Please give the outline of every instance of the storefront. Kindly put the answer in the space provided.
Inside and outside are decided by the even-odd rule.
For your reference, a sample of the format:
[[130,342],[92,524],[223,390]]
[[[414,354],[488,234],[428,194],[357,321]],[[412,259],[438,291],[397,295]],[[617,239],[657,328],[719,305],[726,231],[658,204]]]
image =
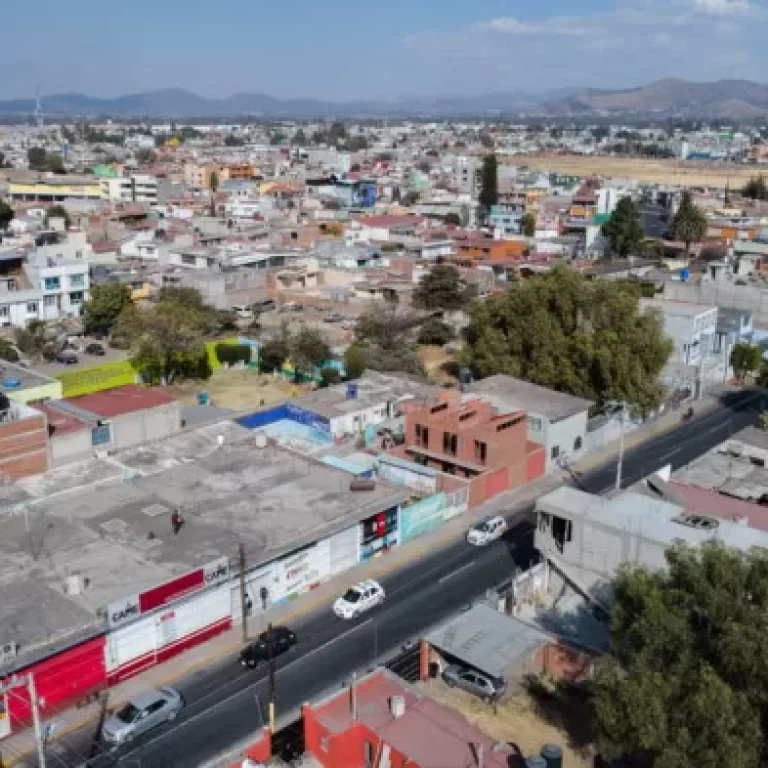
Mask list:
[[395,506],[374,515],[360,523],[360,563],[380,555],[397,546],[399,541],[398,512],[399,508]]

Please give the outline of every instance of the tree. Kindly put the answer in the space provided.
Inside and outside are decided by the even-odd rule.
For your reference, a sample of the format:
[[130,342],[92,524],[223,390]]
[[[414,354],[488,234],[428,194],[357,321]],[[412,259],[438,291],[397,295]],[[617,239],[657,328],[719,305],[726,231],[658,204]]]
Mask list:
[[352,344],[345,350],[344,357],[344,367],[347,377],[351,379],[357,379],[362,375],[366,367],[366,356],[365,349],[358,344]]
[[733,347],[731,352],[730,361],[731,365],[738,380],[743,384],[748,375],[758,370],[763,362],[763,351],[761,347],[742,342],[737,342]]
[[211,209],[210,214],[214,219],[216,216],[216,195],[219,185],[218,173],[215,171],[211,171],[209,178],[210,195],[211,199]]
[[690,247],[692,243],[701,241],[706,234],[707,226],[707,220],[703,212],[693,203],[690,193],[685,191],[682,196],[681,202],[673,221],[672,228],[673,237],[685,244],[686,254],[690,253]]
[[28,163],[30,170],[41,171],[47,170],[46,163],[47,153],[42,147],[30,147],[27,152]]
[[127,286],[121,283],[107,283],[94,285],[91,289],[90,298],[84,305],[84,324],[87,332],[107,334],[111,331],[118,318],[126,307],[132,305],[131,291]]
[[51,219],[56,218],[64,219],[65,227],[68,228],[71,226],[71,220],[67,209],[62,205],[53,205],[47,209],[45,217],[45,223],[47,227]]
[[218,361],[223,365],[235,365],[241,362],[248,364],[251,360],[251,346],[244,344],[218,343],[215,348],[215,353]]
[[758,176],[750,178],[742,189],[742,196],[755,200],[764,200],[768,199],[768,187],[762,174],[759,174]]
[[338,370],[339,369],[329,366],[324,366],[321,370],[321,386],[326,387],[331,385],[341,383],[341,375]]
[[523,235],[527,237],[534,237],[536,232],[536,217],[534,213],[530,212],[526,212],[522,218],[521,223],[521,230]]
[[140,165],[148,165],[154,163],[157,158],[156,154],[152,149],[143,148],[138,150],[136,157],[137,161]]
[[467,302],[467,287],[456,267],[450,264],[437,264],[430,271],[423,275],[412,297],[412,302],[415,307],[431,310],[439,309],[453,311],[461,309]]
[[462,224],[460,215],[454,212],[450,212],[443,217],[444,224],[448,225],[461,226]]
[[491,208],[498,203],[498,162],[495,154],[488,154],[483,159],[481,175],[481,190],[479,196],[480,207],[483,212],[483,218],[487,218]]
[[414,190],[409,190],[406,194],[402,196],[402,205],[409,207],[415,205],[418,201],[420,196],[418,192]]
[[17,348],[25,355],[36,359],[41,357],[46,343],[45,338],[45,322],[38,320],[34,320],[29,322],[25,328],[14,328],[14,338]]
[[672,341],[665,337],[661,316],[653,310],[640,312],[638,286],[627,281],[590,281],[569,267],[559,266],[546,275],[534,276],[509,289],[482,302],[473,302],[469,308],[470,322],[465,332],[466,344],[462,354],[462,363],[471,369],[477,379],[498,373],[508,374],[550,388],[593,400],[600,406],[611,400],[623,401],[646,411],[658,406],[663,391],[657,379],[673,348]]
[[259,351],[259,357],[260,371],[267,372],[279,371],[290,355],[286,338],[278,337],[262,344]]
[[10,362],[18,362],[20,358],[17,350],[11,342],[4,338],[0,338],[0,359]]
[[380,371],[398,371],[419,377],[424,376],[424,367],[419,357],[415,341],[415,331],[424,319],[410,310],[402,309],[395,303],[386,302],[371,307],[359,317],[355,328],[356,344],[365,349],[365,367]]
[[602,234],[608,238],[613,252],[623,258],[636,254],[643,240],[644,235],[638,210],[631,198],[623,197],[619,201],[610,218],[602,227]]
[[313,375],[315,369],[330,358],[331,351],[326,336],[316,328],[305,324],[289,337],[288,347],[290,360],[297,374]]
[[487,131],[483,131],[480,135],[479,139],[482,147],[486,149],[493,149],[494,145],[494,139]]
[[420,329],[418,337],[418,344],[442,346],[455,339],[455,335],[451,327],[443,321],[435,317],[426,320]]
[[15,216],[14,210],[4,201],[0,199],[0,232],[5,231]]
[[228,147],[240,147],[244,146],[245,142],[243,139],[231,133],[228,133],[224,140],[224,145]]
[[126,339],[129,345],[131,364],[151,383],[171,383],[177,379],[190,378],[210,378],[211,370],[204,341],[205,327],[205,315],[196,308],[166,300],[147,309],[139,310],[132,306],[126,307],[119,317],[115,327],[116,335]]
[[293,144],[299,147],[304,147],[308,144],[308,140],[306,136],[305,132],[302,128],[298,128],[293,136],[292,141]]
[[164,286],[160,291],[158,295],[158,302],[169,302],[176,303],[190,307],[202,312],[208,309],[205,304],[201,293],[197,288],[178,286]]
[[626,758],[638,768],[714,768],[725,764],[734,768],[756,768],[767,763],[768,749],[762,735],[768,722],[768,666],[765,661],[768,620],[768,555],[757,547],[746,553],[710,541],[695,548],[676,546],[666,552],[667,569],[650,572],[641,568],[625,568],[615,580],[611,613],[611,653],[599,660],[594,693],[599,752],[605,759]]

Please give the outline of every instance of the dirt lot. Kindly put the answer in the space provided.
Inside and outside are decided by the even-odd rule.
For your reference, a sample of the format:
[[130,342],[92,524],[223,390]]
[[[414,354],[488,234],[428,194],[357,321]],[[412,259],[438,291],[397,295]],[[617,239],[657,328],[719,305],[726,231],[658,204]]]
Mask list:
[[594,761],[594,751],[590,710],[581,692],[574,689],[566,691],[556,691],[537,686],[532,693],[511,693],[499,702],[496,715],[493,709],[475,697],[458,690],[449,688],[439,681],[433,680],[425,685],[429,695],[463,714],[470,721],[491,737],[499,741],[515,744],[524,757],[539,753],[543,745],[549,743],[556,744],[563,749],[563,765],[569,768],[592,768]]
[[451,386],[457,384],[457,379],[454,369],[456,356],[447,351],[444,347],[436,346],[427,345],[419,347],[418,353],[420,358],[426,369],[430,380],[436,383]]
[[523,165],[542,171],[553,171],[580,176],[594,175],[636,179],[643,182],[695,187],[700,186],[725,188],[727,181],[732,189],[739,189],[748,178],[759,172],[757,167],[711,162],[612,157],[596,157],[572,155],[556,156],[516,156],[505,160],[506,164]]
[[186,405],[196,404],[198,393],[202,391],[208,392],[214,406],[233,409],[239,411],[279,402],[302,392],[305,388],[279,378],[260,374],[254,370],[217,370],[209,381],[188,381],[164,387],[164,391]]

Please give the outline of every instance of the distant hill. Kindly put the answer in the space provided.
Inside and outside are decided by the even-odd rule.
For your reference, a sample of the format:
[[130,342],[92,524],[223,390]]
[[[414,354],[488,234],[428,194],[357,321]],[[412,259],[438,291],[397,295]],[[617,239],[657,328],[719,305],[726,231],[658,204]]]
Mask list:
[[[400,101],[361,101],[333,102],[314,99],[280,99],[260,93],[237,93],[225,98],[206,98],[178,87],[111,98],[97,98],[75,93],[50,95],[42,99],[43,113],[51,117],[89,117],[106,116],[128,118],[232,118],[245,116],[275,118],[420,116],[424,117],[479,116],[541,116],[641,114],[747,118],[768,114],[768,85],[742,80],[724,80],[708,83],[693,82],[679,79],[665,79],[641,87],[619,90],[603,90],[588,88],[565,88],[538,94],[516,92],[482,94],[471,96],[413,98]],[[31,99],[0,101],[0,116],[16,117],[35,113],[35,102]]]

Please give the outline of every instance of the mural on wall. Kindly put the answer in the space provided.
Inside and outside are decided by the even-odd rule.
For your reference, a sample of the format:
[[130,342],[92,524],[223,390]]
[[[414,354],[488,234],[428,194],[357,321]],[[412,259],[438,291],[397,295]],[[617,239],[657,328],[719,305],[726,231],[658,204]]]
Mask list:
[[398,507],[393,507],[376,514],[361,522],[360,561],[363,562],[384,553],[397,545],[399,540],[398,529]]
[[438,527],[454,514],[446,507],[446,497],[444,493],[438,493],[409,506],[402,508],[400,518],[400,534],[402,543],[412,540]]

